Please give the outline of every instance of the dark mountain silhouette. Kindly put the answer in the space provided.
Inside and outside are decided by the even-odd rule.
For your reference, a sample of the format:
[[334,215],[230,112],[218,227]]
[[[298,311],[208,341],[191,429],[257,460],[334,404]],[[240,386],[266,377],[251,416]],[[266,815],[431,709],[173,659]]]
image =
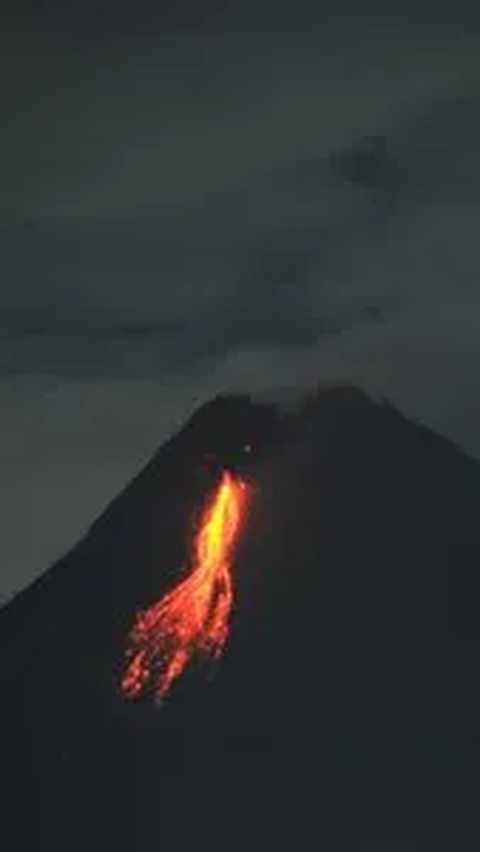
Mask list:
[[[2,707],[3,849],[73,852],[88,850],[263,850],[267,848],[338,850],[478,849],[476,823],[478,774],[479,679],[478,574],[480,562],[480,467],[446,440],[422,426],[411,423],[389,404],[375,402],[351,387],[322,388],[294,412],[239,397],[220,397],[205,405],[159,452],[68,555],[0,612]],[[159,712],[150,702],[125,702],[117,688],[127,634],[136,610],[151,603],[177,579],[196,512],[224,464],[240,469],[255,485],[248,521],[235,561],[236,607],[226,656],[210,680],[203,671],[191,671]]]

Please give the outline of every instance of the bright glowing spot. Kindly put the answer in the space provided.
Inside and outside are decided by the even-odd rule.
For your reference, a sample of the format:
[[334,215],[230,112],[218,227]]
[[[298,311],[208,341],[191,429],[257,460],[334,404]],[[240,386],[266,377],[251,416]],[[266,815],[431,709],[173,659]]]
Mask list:
[[247,496],[246,483],[226,471],[201,516],[198,531],[194,538],[190,560],[192,568],[188,576],[156,603],[144,611],[138,613],[130,635],[126,670],[121,682],[121,689],[126,697],[133,698],[142,694],[146,688],[153,685],[156,696],[160,701],[194,658],[219,659],[227,641],[233,601],[233,588],[231,565],[234,545],[237,539]]

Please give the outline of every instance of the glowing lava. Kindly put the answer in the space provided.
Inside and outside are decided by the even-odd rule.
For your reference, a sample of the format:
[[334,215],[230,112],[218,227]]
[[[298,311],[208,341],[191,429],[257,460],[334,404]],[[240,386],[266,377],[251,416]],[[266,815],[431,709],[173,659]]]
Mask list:
[[121,682],[121,689],[127,698],[136,698],[147,688],[153,686],[157,699],[162,700],[172,685],[182,674],[193,658],[219,659],[227,641],[233,601],[233,585],[231,573],[232,556],[244,511],[247,489],[246,484],[229,472],[225,472],[200,518],[199,527],[194,539],[190,561],[192,567],[189,575],[161,599],[146,610],[138,613],[130,637],[126,670]]

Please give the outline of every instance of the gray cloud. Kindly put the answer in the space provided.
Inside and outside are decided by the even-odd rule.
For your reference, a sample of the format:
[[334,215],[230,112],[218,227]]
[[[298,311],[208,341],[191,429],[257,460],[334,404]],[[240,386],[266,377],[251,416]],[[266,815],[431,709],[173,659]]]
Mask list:
[[[480,317],[478,216],[480,199],[480,78],[478,29],[424,18],[425,28],[375,18],[359,40],[355,22],[343,15],[315,26],[287,27],[283,18],[275,31],[249,25],[247,11],[242,25],[198,36],[196,30],[110,39],[100,33],[86,63],[78,36],[19,28],[2,55],[3,80],[16,75],[16,104],[11,113],[11,132],[0,139],[3,193],[0,202],[0,394],[4,432],[0,503],[7,530],[1,545],[5,589],[17,588],[70,544],[149,453],[204,396],[222,389],[279,390],[302,387],[321,378],[350,378],[371,390],[389,395],[409,413],[427,421],[480,455],[479,404],[475,391]],[[26,70],[38,79],[35,98]]]

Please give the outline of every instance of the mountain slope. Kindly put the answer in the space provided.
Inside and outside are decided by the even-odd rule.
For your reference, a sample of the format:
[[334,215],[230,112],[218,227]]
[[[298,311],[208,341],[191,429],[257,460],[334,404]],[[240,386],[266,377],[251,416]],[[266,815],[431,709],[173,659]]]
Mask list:
[[[480,468],[447,441],[353,388],[323,388],[302,407],[288,414],[242,397],[218,398],[200,409],[103,514],[76,548],[0,613],[4,774],[8,789],[5,830],[9,849],[82,850],[156,848],[257,848],[280,843],[296,848],[357,849],[477,848],[471,830],[478,773],[478,596]],[[136,610],[157,599],[177,578],[197,510],[224,464],[239,469],[255,485],[246,528],[235,562],[236,606],[227,654],[211,682],[193,670],[159,713],[147,703],[125,703],[117,689],[127,633]]]

